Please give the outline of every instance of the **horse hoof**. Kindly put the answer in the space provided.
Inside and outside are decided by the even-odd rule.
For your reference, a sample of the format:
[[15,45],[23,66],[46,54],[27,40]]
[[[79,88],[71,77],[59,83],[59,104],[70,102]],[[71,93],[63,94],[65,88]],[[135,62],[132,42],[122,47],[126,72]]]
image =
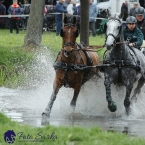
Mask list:
[[131,108],[130,107],[126,107],[126,115],[129,116],[131,112]]
[[42,114],[41,125],[49,125],[49,121],[50,115],[44,112]]
[[115,112],[117,109],[116,103],[112,101],[111,103],[108,103],[108,108],[111,112]]
[[43,116],[44,116],[48,118],[50,118],[50,114],[48,113],[43,112],[42,115]]
[[75,110],[76,104],[75,102],[71,102],[70,105],[73,110]]
[[73,110],[75,110],[75,106],[74,105],[70,105]]

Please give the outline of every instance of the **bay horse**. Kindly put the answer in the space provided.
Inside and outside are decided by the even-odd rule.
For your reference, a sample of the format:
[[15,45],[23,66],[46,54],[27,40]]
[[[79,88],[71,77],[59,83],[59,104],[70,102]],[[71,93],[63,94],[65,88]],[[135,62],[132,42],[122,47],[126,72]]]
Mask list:
[[[113,100],[111,96],[111,85],[112,83],[122,85],[126,87],[126,93],[124,101],[124,105],[125,109],[127,115],[129,115],[131,110],[130,108],[130,104],[133,100],[133,102],[137,100],[137,97],[140,93],[143,86],[145,82],[145,57],[141,51],[136,48],[132,47],[128,47],[127,42],[124,42],[124,37],[122,29],[122,23],[118,16],[116,14],[115,16],[110,18],[106,25],[106,39],[105,44],[108,51],[108,54],[104,60],[103,64],[108,64],[111,66],[109,67],[104,68],[104,75],[105,79],[104,83],[106,90],[106,99],[108,103],[108,107],[111,112],[115,112],[117,110],[117,106],[115,102]],[[134,93],[131,99],[130,98],[131,93],[133,86],[133,84],[138,80],[138,84],[134,91]]]
[[[78,44],[76,42],[76,38],[78,37],[79,33],[76,27],[75,28],[76,21],[76,17],[72,18],[72,23],[67,23],[67,17],[65,17],[64,20],[64,28],[62,29],[61,30],[60,34],[62,38],[62,48],[59,54],[58,55],[56,60],[54,64],[55,74],[56,72],[55,78],[53,84],[53,91],[48,104],[45,110],[42,114],[42,119],[44,115],[44,117],[48,117],[49,119],[50,115],[51,109],[58,93],[60,88],[63,86],[65,87],[69,87],[74,89],[74,92],[73,97],[70,103],[70,105],[73,109],[75,108],[77,99],[82,85],[90,79],[94,74],[98,74],[98,69],[94,67],[95,68],[87,69],[83,69],[83,67],[90,65],[95,66],[99,64],[100,60],[97,53],[89,51],[90,52],[85,51],[85,48],[80,48]],[[88,55],[89,59],[86,59]]]

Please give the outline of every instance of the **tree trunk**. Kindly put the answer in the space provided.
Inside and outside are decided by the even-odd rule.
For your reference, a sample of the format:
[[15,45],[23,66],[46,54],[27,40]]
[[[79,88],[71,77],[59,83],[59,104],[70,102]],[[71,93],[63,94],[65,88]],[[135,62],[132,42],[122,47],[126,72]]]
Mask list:
[[80,2],[81,6],[81,14],[80,29],[80,41],[84,42],[86,46],[87,45],[88,47],[89,43],[89,0],[80,0],[81,4]]
[[27,30],[24,40],[24,46],[27,47],[33,47],[40,46],[42,37],[42,30],[43,24],[44,14],[44,10],[45,0],[31,0],[30,14],[29,17],[27,26]]

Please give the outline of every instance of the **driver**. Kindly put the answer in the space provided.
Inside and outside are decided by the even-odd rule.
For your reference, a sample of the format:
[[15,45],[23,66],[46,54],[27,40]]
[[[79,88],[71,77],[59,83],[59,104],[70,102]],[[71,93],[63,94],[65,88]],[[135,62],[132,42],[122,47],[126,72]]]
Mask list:
[[126,20],[126,26],[123,30],[124,35],[124,39],[125,41],[129,41],[129,46],[138,48],[139,50],[143,42],[144,38],[143,34],[140,29],[136,26],[137,21],[135,17],[133,16],[129,16]]

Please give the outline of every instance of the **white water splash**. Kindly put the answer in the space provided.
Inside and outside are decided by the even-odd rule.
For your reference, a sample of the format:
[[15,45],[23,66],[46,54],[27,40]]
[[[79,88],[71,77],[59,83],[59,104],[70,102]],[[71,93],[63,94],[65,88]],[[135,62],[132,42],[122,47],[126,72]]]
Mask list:
[[[30,71],[25,74],[27,81],[21,86],[17,89],[9,89],[2,87],[0,89],[0,110],[6,112],[10,117],[10,112],[13,111],[12,118],[14,117],[14,114],[18,113],[20,114],[16,116],[23,116],[21,121],[24,120],[26,124],[32,124],[32,117],[34,125],[40,124],[41,114],[45,109],[49,101],[52,92],[53,82],[55,76],[55,72],[53,66],[54,59],[52,59],[52,54],[46,49],[42,49],[42,51],[38,51],[35,55],[35,60],[30,67]],[[144,95],[145,93],[145,89],[143,86],[142,92],[139,96],[137,102],[131,106],[132,110],[132,113],[128,118],[125,114],[125,109],[123,103],[125,96],[125,87],[121,87],[114,85],[111,86],[112,92],[111,90],[113,100],[116,102],[117,110],[114,114],[110,112],[107,107],[106,94],[104,84],[104,78],[100,79],[94,77],[88,82],[84,85],[82,87],[77,101],[75,113],[77,118],[79,116],[90,116],[107,117],[107,122],[103,123],[108,126],[112,126],[112,121],[114,124],[114,126],[118,126],[120,123],[120,126],[129,126],[132,121],[145,121],[145,99]],[[69,88],[62,87],[59,92],[52,108],[51,116],[52,120],[52,124],[59,125],[59,122],[55,119],[61,118],[64,122],[65,116],[69,116],[72,112],[70,105],[71,100],[73,96],[73,90]],[[113,121],[108,119],[113,117]],[[118,118],[119,116],[119,120],[115,120]]]

